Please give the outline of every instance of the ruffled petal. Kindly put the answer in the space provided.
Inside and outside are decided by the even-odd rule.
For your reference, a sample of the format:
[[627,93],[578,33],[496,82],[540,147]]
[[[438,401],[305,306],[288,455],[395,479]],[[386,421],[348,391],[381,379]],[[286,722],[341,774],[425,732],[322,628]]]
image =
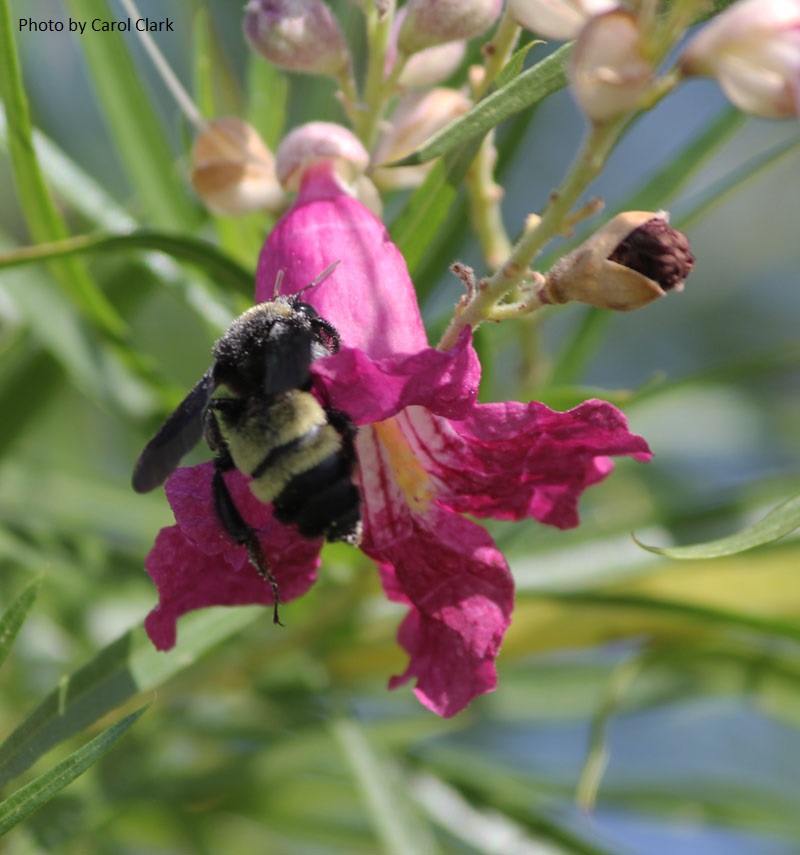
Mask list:
[[492,690],[496,684],[495,659],[509,621],[513,603],[513,583],[505,560],[485,530],[436,503],[435,497],[428,489],[427,473],[402,454],[403,434],[378,427],[362,428],[358,438],[364,518],[364,538],[361,548],[380,565],[387,597],[410,604],[411,609],[397,637],[410,656],[408,669],[389,683],[392,688],[416,676],[416,692],[422,703],[439,714],[450,717],[460,710],[476,695]]
[[428,516],[413,515],[408,539],[396,542],[391,550],[374,550],[371,542],[364,545],[364,551],[380,564],[386,592],[390,598],[407,602],[411,607],[398,632],[398,641],[411,657],[407,669],[390,680],[389,687],[393,689],[416,677],[415,693],[424,706],[445,717],[453,716],[469,704],[475,696],[493,690],[497,684],[495,661],[513,609],[513,583],[505,560],[486,530],[452,512],[438,509]]
[[328,399],[333,406],[347,413],[356,425],[368,424],[389,418],[408,406],[420,405],[439,415],[455,418],[464,418],[475,405],[480,378],[480,364],[471,342],[470,330],[465,330],[453,348],[444,352],[428,347],[412,355],[401,355],[375,360],[361,350],[345,347],[334,356],[317,360],[311,370],[322,382]]
[[302,295],[304,300],[315,306],[320,315],[336,327],[345,345],[362,350],[374,358],[415,353],[428,345],[413,285],[403,257],[391,240],[382,222],[357,200],[347,195],[330,172],[311,170],[294,204],[272,231],[261,252],[256,277],[256,300],[272,300],[279,271],[283,272],[280,293],[293,294],[311,282],[331,264],[340,263],[322,282]]
[[645,462],[651,456],[645,439],[629,432],[624,414],[610,404],[597,400],[590,400],[567,412],[556,412],[537,402],[523,404],[514,402],[479,405],[462,421],[448,420],[430,414],[419,408],[412,408],[397,417],[413,451],[435,481],[439,501],[456,511],[481,516],[517,520],[530,517],[560,528],[575,527],[579,522],[577,504],[584,489],[602,480],[614,467],[608,455],[630,455]]
[[[212,463],[176,470],[167,483],[168,497],[178,524],[161,530],[146,560],[146,569],[159,590],[159,604],[147,618],[146,628],[156,647],[163,650],[171,648],[175,643],[177,619],[183,614],[198,608],[223,605],[270,604],[273,600],[271,588],[257,573],[248,560],[245,548],[235,544],[220,523],[215,513],[211,490]],[[225,477],[236,506],[242,515],[258,532],[260,542],[278,583],[281,601],[288,602],[304,594],[316,580],[321,540],[305,540],[291,527],[280,524],[272,516],[270,508],[253,497],[241,473],[233,472]]]

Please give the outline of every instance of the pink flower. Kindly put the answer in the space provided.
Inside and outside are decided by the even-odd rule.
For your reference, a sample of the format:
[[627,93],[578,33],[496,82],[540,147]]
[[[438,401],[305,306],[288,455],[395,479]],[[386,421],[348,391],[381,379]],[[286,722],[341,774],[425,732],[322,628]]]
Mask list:
[[770,118],[800,116],[800,0],[741,0],[715,18],[689,42],[681,63],[684,73],[714,76],[731,102],[741,110],[759,116]]
[[[334,261],[340,262],[333,272],[303,297],[340,331],[341,352],[314,362],[315,390],[331,406],[347,413],[359,427],[357,442],[364,536],[361,549],[377,562],[387,597],[409,607],[398,638],[410,657],[407,669],[389,682],[392,688],[414,678],[419,701],[443,717],[456,714],[477,695],[496,687],[495,659],[511,617],[514,587],[506,561],[485,529],[462,514],[516,520],[530,517],[564,529],[578,524],[577,500],[585,488],[602,480],[613,467],[607,455],[631,455],[641,460],[650,459],[646,441],[628,432],[624,416],[611,405],[593,400],[563,414],[536,403],[476,404],[481,369],[467,329],[453,348],[445,353],[429,347],[405,262],[380,221],[339,186],[328,164],[309,169],[296,202],[275,228],[263,248],[257,274],[256,300],[271,300],[278,271],[283,271],[282,293],[293,294]],[[248,564],[244,549],[233,544],[216,521],[210,495],[211,464],[176,471],[166,488],[178,524],[161,532],[146,564],[160,591],[160,604],[147,618],[146,628],[158,649],[174,645],[176,619],[185,612],[207,605],[271,602],[271,591]],[[285,602],[303,594],[314,581],[321,543],[305,541],[291,528],[275,523],[270,508],[251,497],[243,476],[233,471],[227,480],[242,515],[260,532]]]

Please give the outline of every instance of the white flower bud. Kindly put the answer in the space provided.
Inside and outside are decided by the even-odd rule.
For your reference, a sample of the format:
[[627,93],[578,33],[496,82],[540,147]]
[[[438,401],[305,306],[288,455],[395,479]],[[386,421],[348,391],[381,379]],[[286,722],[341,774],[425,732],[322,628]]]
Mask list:
[[591,18],[579,34],[571,60],[569,72],[572,91],[583,112],[594,122],[602,122],[635,110],[643,93],[651,84],[654,74],[654,66],[642,55],[642,41],[637,19],[634,15],[623,11],[612,11]]
[[193,145],[191,181],[197,193],[213,213],[225,215],[239,215],[258,210],[278,211],[283,207],[284,195],[275,175],[274,158],[257,133],[249,124],[237,118],[227,117],[209,122]]
[[276,153],[276,167],[278,179],[286,190],[299,191],[305,171],[319,163],[333,163],[337,175],[347,184],[353,184],[365,171],[369,162],[369,155],[360,142],[349,130],[337,124],[324,122],[313,122],[295,128],[283,139]]
[[689,43],[680,63],[685,74],[714,76],[731,102],[744,112],[768,118],[800,116],[800,0],[741,0],[710,21]]
[[563,41],[574,39],[582,27],[592,16],[609,11],[619,5],[613,0],[509,0],[509,10],[514,20],[523,27],[545,38]]
[[[450,122],[467,111],[472,105],[470,99],[460,91],[443,87],[439,87],[426,92],[413,93],[403,98],[395,110],[389,127],[377,143],[373,157],[374,162],[380,164],[398,160],[414,151],[417,147]],[[381,188],[393,188],[416,186],[421,182],[433,164],[429,162],[415,166],[403,167],[376,168],[371,175]]]
[[407,12],[398,37],[398,46],[403,53],[410,54],[447,42],[473,38],[488,29],[499,17],[502,7],[502,0],[410,0],[406,7]]
[[405,64],[398,80],[400,86],[410,88],[428,88],[448,78],[460,65],[466,52],[466,41],[460,40],[432,47],[412,55]]
[[255,50],[275,65],[291,71],[338,76],[350,66],[350,55],[343,35],[331,11],[322,0],[250,0],[245,11],[244,32],[248,41]]
[[578,248],[560,259],[546,275],[539,296],[543,302],[559,304],[575,300],[597,307],[619,311],[635,310],[660,297],[670,290],[680,291],[695,261],[686,236],[668,226],[666,213],[632,211],[618,215],[608,222]]

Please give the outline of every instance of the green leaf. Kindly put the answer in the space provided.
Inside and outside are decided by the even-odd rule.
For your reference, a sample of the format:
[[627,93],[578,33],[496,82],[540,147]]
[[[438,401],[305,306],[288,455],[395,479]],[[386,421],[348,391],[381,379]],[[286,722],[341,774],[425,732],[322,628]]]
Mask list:
[[422,183],[411,195],[392,223],[389,229],[393,241],[397,246],[405,259],[409,269],[413,273],[423,257],[431,235],[435,234],[448,215],[467,169],[474,159],[480,145],[480,140],[471,140],[457,150],[450,152],[435,164]]
[[380,755],[372,745],[361,727],[354,720],[339,718],[332,722],[331,729],[358,783],[379,837],[383,842],[383,851],[392,855],[431,855],[439,851],[429,828],[407,797],[407,789],[402,786],[397,771],[391,767],[387,758]]
[[537,45],[544,44],[541,40],[532,40],[514,52],[514,53],[493,82],[494,89],[499,89],[509,83],[523,71],[525,61],[530,50]]
[[672,157],[666,159],[664,165],[643,182],[612,214],[620,211],[639,210],[655,210],[665,207],[678,193],[682,188],[686,187],[699,168],[704,164],[726,144],[731,137],[749,121],[749,116],[732,106],[725,109],[705,126]]
[[5,611],[0,619],[0,665],[4,661],[11,649],[18,633],[37,598],[41,580],[37,580],[27,587],[23,591],[11,604]]
[[[109,232],[127,232],[135,230],[137,223],[95,180],[81,169],[50,140],[39,132],[34,132],[33,141],[39,162],[49,183],[60,196],[92,224]],[[148,272],[171,288],[213,329],[224,329],[230,321],[230,309],[221,303],[211,288],[198,278],[188,279],[185,273],[162,257],[148,254],[140,259]],[[128,289],[128,301],[141,302],[147,294],[146,289]],[[4,144],[6,137],[6,127],[0,111],[0,145]],[[252,289],[247,295],[252,299]]]
[[800,526],[800,496],[788,500],[772,510],[757,523],[731,536],[685,547],[655,547],[646,545],[633,536],[636,543],[647,551],[671,558],[685,560],[715,558],[734,554],[776,541]]
[[[13,36],[10,11],[6,0],[0,0],[0,98],[5,106],[5,120],[8,124],[7,140],[20,202],[30,232],[37,241],[59,240],[68,236],[68,230],[56,208],[40,170],[33,144],[33,134],[29,109]],[[64,292],[98,328],[111,337],[117,337],[124,332],[125,324],[79,262],[67,259],[53,266],[53,274]]]
[[[132,186],[140,198],[148,220],[159,227],[177,227],[191,225],[197,222],[196,210],[186,195],[183,182],[179,181],[173,156],[166,142],[163,129],[149,97],[141,82],[142,77],[132,60],[122,34],[114,31],[79,39],[91,73],[91,77],[106,119]],[[104,0],[69,0],[68,5],[75,17],[87,21],[94,19],[113,20],[115,16]]]
[[49,693],[39,705],[0,745],[0,787],[28,768],[42,755],[56,744],[79,733],[99,718],[142,691],[151,690],[190,665],[213,646],[255,620],[264,617],[265,609],[258,607],[239,607],[235,609],[216,608],[187,615],[181,620],[181,638],[179,648],[166,653],[156,651],[143,629],[131,630],[99,652],[88,664],[70,676],[56,689]]
[[486,133],[504,120],[522,111],[530,108],[566,85],[566,65],[572,49],[571,44],[563,46],[541,61],[477,103],[473,108],[427,140],[419,149],[391,165],[415,165],[429,161],[471,141],[482,138]]
[[92,740],[41,775],[18,790],[11,796],[0,803],[0,835],[3,835],[38,809],[96,762],[115,745],[147,708],[143,707],[113,724]]
[[250,296],[254,286],[254,274],[217,249],[214,245],[200,239],[154,230],[142,229],[131,233],[120,235],[81,235],[57,242],[32,246],[0,253],[0,269],[9,268],[82,253],[137,250],[157,250],[201,268],[220,285]]
[[721,179],[710,187],[692,207],[689,211],[681,215],[673,225],[679,228],[684,228],[697,221],[719,204],[722,199],[734,193],[759,173],[778,163],[781,159],[800,150],[800,140],[793,137],[772,147],[765,152],[755,155],[739,167],[730,171]]
[[800,642],[800,625],[779,618],[765,618],[730,609],[721,608],[645,595],[599,591],[539,592],[537,596],[576,606],[618,607],[649,611],[654,613],[701,622],[709,628],[732,628],[736,630],[747,629],[766,636],[780,637]]

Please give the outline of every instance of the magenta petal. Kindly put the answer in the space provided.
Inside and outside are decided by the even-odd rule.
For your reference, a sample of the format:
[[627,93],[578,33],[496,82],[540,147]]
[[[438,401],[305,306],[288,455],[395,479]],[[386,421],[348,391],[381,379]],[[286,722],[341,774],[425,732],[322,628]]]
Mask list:
[[[146,560],[146,569],[159,590],[159,604],[145,621],[148,633],[158,649],[168,649],[174,645],[177,618],[194,609],[221,605],[268,604],[273,601],[271,588],[257,573],[248,560],[245,548],[235,544],[216,518],[211,491],[212,463],[177,470],[167,482],[167,494],[178,525],[161,530]],[[279,586],[281,600],[286,603],[304,594],[316,580],[321,542],[305,540],[291,527],[280,524],[273,517],[270,509],[252,496],[242,475],[234,471],[225,477],[237,507],[245,518],[255,529]]]
[[375,358],[414,353],[426,347],[427,341],[414,289],[404,259],[390,238],[382,222],[357,200],[343,192],[334,177],[317,171],[305,182],[295,203],[274,228],[261,251],[256,278],[256,300],[261,301],[272,299],[279,271],[283,272],[281,293],[292,294],[311,282],[331,264],[338,261],[338,266],[317,286],[304,294],[303,299],[315,306],[321,316],[333,324],[346,345],[363,350]]
[[602,480],[613,467],[608,455],[631,455],[640,460],[649,460],[650,452],[644,439],[628,432],[625,416],[613,406],[593,399],[563,414],[536,403],[502,403],[477,405],[465,419],[448,421],[418,410],[404,412],[398,418],[417,456],[436,481],[439,501],[458,512],[504,519],[535,518],[541,522],[567,529],[578,524],[577,503],[584,489]]
[[361,425],[381,421],[412,405],[422,406],[435,413],[453,418],[465,417],[475,405],[480,377],[480,365],[471,343],[471,336],[468,330],[462,334],[454,347],[444,352],[428,347],[411,356],[401,355],[375,360],[360,350],[345,347],[335,356],[320,360],[313,365],[313,373],[322,380],[329,400],[333,406],[347,413],[356,424]]
[[505,560],[486,530],[450,512],[434,508],[431,514],[411,516],[412,529],[407,540],[395,542],[390,550],[376,551],[366,542],[364,550],[381,564],[386,592],[392,598],[409,602],[412,608],[398,632],[398,640],[411,658],[405,673],[390,679],[390,689],[416,677],[415,693],[426,707],[445,717],[454,715],[468,705],[475,696],[493,690],[497,683],[495,661],[513,609],[513,583]]

